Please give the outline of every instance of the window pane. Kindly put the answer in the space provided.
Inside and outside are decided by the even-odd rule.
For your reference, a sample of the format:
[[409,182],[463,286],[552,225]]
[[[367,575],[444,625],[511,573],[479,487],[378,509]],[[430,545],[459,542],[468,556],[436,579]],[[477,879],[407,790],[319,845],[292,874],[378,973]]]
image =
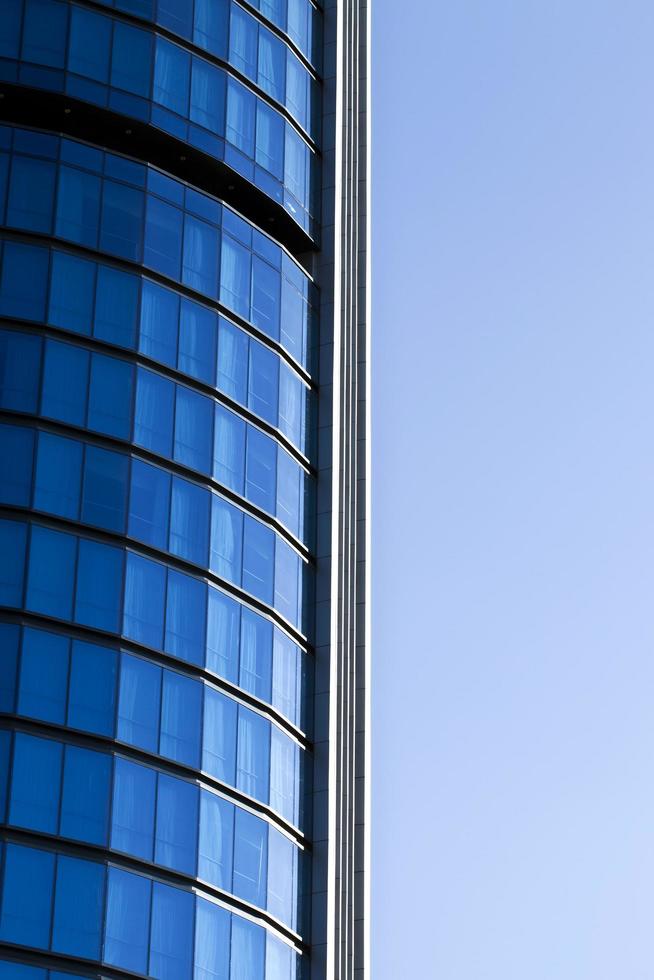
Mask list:
[[[161,37],[156,37],[153,101],[183,117],[187,117],[188,111],[190,64],[190,56],[178,46],[173,44]],[[159,13],[161,16],[161,7],[163,0],[159,0]],[[160,23],[166,23],[164,18]]]
[[212,437],[213,405],[210,399],[181,386],[177,386],[174,457],[177,461],[202,472],[208,473],[211,459]]
[[27,0],[23,27],[22,58],[40,65],[61,68],[64,64],[67,18],[65,8],[48,0]]
[[202,768],[213,777],[234,786],[236,745],[236,702],[210,687],[206,687],[205,690]]
[[230,980],[263,980],[264,972],[265,938],[265,931],[254,924],[238,916],[233,916],[232,923],[231,966]]
[[10,606],[21,606],[23,601],[23,588],[26,540],[26,525],[16,522],[0,520],[0,604]]
[[270,747],[270,724],[265,718],[240,705],[238,715],[237,787],[251,796],[264,802],[268,802],[268,790]]
[[181,308],[179,357],[178,367],[181,371],[210,384],[214,384],[216,357],[217,327],[216,316],[213,312],[198,304],[186,299],[182,299]]
[[246,515],[244,521],[243,578],[242,577],[243,588],[267,603],[271,603],[273,598],[273,565],[275,541],[275,536],[273,531],[260,522]]
[[305,130],[308,128],[308,76],[306,70],[296,56],[289,50],[287,61],[287,86],[286,91],[287,95],[286,102],[290,112]]
[[232,872],[234,805],[212,793],[202,790],[200,794],[200,827],[198,876],[216,887],[230,891],[232,887]]
[[197,767],[199,758],[200,740],[200,727],[202,696],[202,684],[172,671],[165,670],[163,678],[163,692],[160,749],[162,755],[191,766]]
[[175,388],[174,383],[150,371],[139,368],[137,372],[137,385],[134,432],[134,441],[139,445],[163,456],[170,457],[172,445],[173,411]]
[[212,297],[217,297],[218,260],[219,250],[219,232],[208,223],[186,214],[184,225],[184,246],[182,280],[185,284],[205,295]]
[[271,826],[269,830],[268,853],[268,891],[267,907],[270,912],[283,922],[295,928],[294,915],[294,876],[297,852],[291,840]]
[[166,567],[128,551],[127,559],[125,587],[123,633],[137,642],[156,648],[161,646],[163,633],[166,581]]
[[213,473],[214,478],[238,493],[243,493],[243,478],[245,458],[245,445],[246,423],[234,413],[216,403],[215,410],[214,448]]
[[177,355],[177,339],[179,308],[179,295],[148,280],[143,280],[141,306],[140,341],[139,350],[146,355],[171,367],[175,367]]
[[248,406],[258,415],[273,425],[277,425],[278,409],[278,389],[279,359],[273,352],[256,341],[252,341],[250,347],[250,365],[248,395]]
[[206,623],[206,596],[207,586],[202,582],[170,569],[168,576],[168,585],[165,642],[165,651],[191,663],[204,665],[204,646]]
[[257,22],[238,5],[232,4],[231,8],[230,31],[230,42],[229,59],[230,63],[251,80],[256,80],[257,70],[257,49],[258,31]]
[[254,126],[256,99],[253,93],[250,92],[240,83],[229,77],[228,81],[227,102],[226,139],[248,157],[254,158]]
[[59,182],[57,198],[57,209],[55,225],[55,234],[59,237],[93,248],[97,247],[100,204],[100,177],[87,173],[75,168],[62,165],[59,169]]
[[292,623],[297,624],[300,617],[299,601],[300,603],[299,580],[303,563],[298,555],[287,542],[279,538],[276,543],[275,562],[275,594],[274,605],[279,612]]
[[234,881],[233,890],[236,895],[260,907],[265,907],[266,897],[267,851],[267,836],[268,824],[259,818],[237,807],[235,811],[234,862]]
[[279,449],[277,463],[277,516],[290,531],[297,536],[300,536],[301,495],[302,472],[298,463],[286,451]]
[[152,883],[148,878],[110,867],[108,877],[108,891],[104,949],[103,960],[109,964],[139,973],[145,974],[147,970],[148,939]]
[[192,963],[194,895],[188,892],[155,882],[153,890],[151,942],[149,973],[158,980],[190,980]]
[[192,562],[206,566],[209,534],[209,512],[210,496],[207,490],[180,478],[173,476],[172,487],[170,541],[170,552]]
[[111,84],[126,91],[146,98],[149,93],[152,50],[151,49],[151,39],[148,33],[120,23],[114,22],[114,32],[111,75]]
[[153,196],[149,196],[147,202],[144,263],[171,278],[178,280],[180,276],[182,238],[182,213],[180,209]]
[[272,660],[272,622],[254,612],[244,608],[242,614],[241,640],[240,676],[239,683],[244,689],[263,700],[270,701],[271,695]]
[[[44,318],[47,282],[48,254],[47,249],[5,241],[0,290],[0,313],[6,316],[23,318],[31,320],[39,320]],[[24,346],[34,348],[30,353],[35,357],[35,348],[41,344],[36,338],[31,338],[29,343],[25,339]]]
[[168,520],[171,478],[170,474],[159,468],[133,458],[132,464],[130,502],[129,535],[163,550],[167,547],[168,537]]
[[270,769],[270,805],[292,823],[298,823],[298,816],[295,803],[297,795],[295,791],[296,781],[296,774],[299,750],[296,743],[288,736],[272,724],[271,729]]
[[130,363],[95,353],[92,358],[89,398],[88,421],[89,428],[123,439],[128,439],[131,431],[131,395],[133,380],[133,368]]
[[246,404],[248,364],[248,350],[249,344],[247,334],[223,318],[220,318],[220,326],[218,356],[218,387],[236,401],[242,404]]
[[191,25],[192,5],[188,4],[187,0],[159,0],[158,9],[158,22],[180,36],[186,38],[190,37],[191,31]]
[[112,21],[108,18],[72,5],[71,13],[68,65],[70,71],[102,83],[107,84],[109,79],[109,67]]
[[[39,338],[2,330],[0,334],[0,404],[3,408],[27,412],[35,412],[37,407],[41,352],[41,342]],[[6,296],[4,278],[0,288],[0,296]],[[4,312],[0,301],[0,313]]]
[[16,228],[51,233],[55,180],[55,164],[48,161],[14,155],[12,161],[7,208],[7,224]]
[[34,433],[28,428],[0,424],[0,500],[4,503],[22,506],[29,506],[31,493],[32,465],[34,442]]
[[156,795],[156,775],[155,771],[117,756],[115,761],[113,795],[111,839],[111,847],[129,854],[151,861],[153,856],[155,801]]
[[194,32],[193,39],[197,45],[224,59],[226,58],[226,41],[228,33],[228,7],[225,0],[196,0],[195,7]]
[[9,822],[19,826],[56,835],[58,827],[59,797],[61,780],[62,745],[49,739],[36,738],[16,732],[14,743],[14,760],[9,809]]
[[82,521],[124,534],[125,526],[126,498],[129,467],[129,458],[121,454],[87,445],[85,454],[84,477],[82,500]]
[[106,844],[109,809],[109,791],[111,772],[111,757],[105,754],[69,745],[66,748],[62,796],[60,833],[64,836],[95,844]]
[[118,720],[118,737],[123,741],[151,752],[157,752],[158,748],[160,706],[161,696],[161,668],[140,658],[125,653],[121,655],[120,692]]
[[[193,122],[215,134],[222,135],[224,131],[226,80],[225,73],[199,58],[192,58],[192,67],[190,117]],[[221,15],[226,7],[222,0],[196,0],[196,22],[199,11],[203,8],[207,11],[207,20],[222,8]],[[223,46],[227,33],[219,37],[213,47]],[[206,40],[211,44],[211,39]]]
[[30,557],[27,591],[27,607],[32,610],[64,619],[70,619],[72,612],[72,600],[77,542],[73,536],[34,525],[31,534]]
[[105,866],[59,854],[57,865],[52,947],[56,951],[96,959],[100,957],[100,938],[104,900]]
[[233,599],[217,589],[209,587],[208,599],[207,654],[206,663],[207,669],[236,684],[238,675],[240,617],[241,605]]
[[113,632],[119,632],[123,586],[123,577],[124,555],[122,551],[113,547],[82,539],[79,548],[75,616],[76,622]]
[[85,335],[90,335],[93,316],[96,264],[58,251],[52,251],[52,262],[48,319],[51,324]]
[[243,513],[233,505],[217,495],[212,495],[211,543],[210,566],[212,572],[236,584],[240,584],[241,578],[243,523]]
[[298,697],[299,649],[291,639],[275,627],[273,643],[273,670],[272,703],[278,710],[293,722],[299,723],[297,707]]
[[52,897],[55,859],[55,854],[7,843],[5,853],[4,882],[0,920],[0,938],[6,941],[45,949],[49,947]]
[[3,19],[0,22],[0,57],[10,58],[14,59],[18,57],[21,28],[22,6],[21,0],[6,0]]
[[69,724],[82,730],[104,735],[114,736],[114,710],[117,666],[115,651],[89,643],[75,640],[73,644],[72,653],[68,719]]
[[271,514],[275,512],[277,453],[277,443],[263,432],[253,426],[249,426],[247,434],[246,481],[245,495],[251,502]]
[[[221,285],[220,298],[221,302],[245,318],[249,319],[250,309],[250,267],[251,255],[248,249],[236,241],[228,235],[223,235],[221,266]],[[222,341],[222,324],[221,326],[221,343]]]
[[286,944],[277,939],[268,932],[266,939],[266,980],[292,980],[291,973],[293,950]]
[[269,95],[283,104],[285,96],[285,76],[286,48],[282,41],[274,36],[271,31],[264,28],[259,29],[258,74],[258,83]]
[[280,274],[267,263],[263,261],[257,256],[253,256],[252,279],[252,322],[269,336],[277,339],[279,335],[280,293]]
[[69,641],[67,637],[43,631],[25,628],[23,635],[18,703],[18,713],[58,724],[65,724],[69,661]]
[[71,519],[77,519],[79,512],[82,458],[83,446],[80,442],[43,432],[39,432],[38,447],[34,493],[34,505],[36,509]]
[[196,865],[199,791],[197,786],[180,779],[159,773],[158,780],[156,829],[155,836],[155,862],[178,871],[191,875],[195,875]]
[[15,704],[18,649],[22,630],[16,625],[5,623],[0,623],[0,712],[13,712]]
[[[137,263],[141,259],[143,214],[143,193],[139,190],[105,179],[103,194],[100,246],[102,250]],[[115,35],[120,30],[125,30],[125,26],[115,23]]]
[[86,421],[86,409],[89,369],[89,352],[76,347],[48,340],[46,346],[44,370],[42,385],[42,414],[78,426],[84,426]]
[[136,276],[105,266],[99,266],[97,288],[94,331],[94,336],[120,346],[132,349],[135,345],[139,281]]
[[196,906],[195,951],[195,980],[229,980],[229,957],[230,915],[226,909],[198,897]]

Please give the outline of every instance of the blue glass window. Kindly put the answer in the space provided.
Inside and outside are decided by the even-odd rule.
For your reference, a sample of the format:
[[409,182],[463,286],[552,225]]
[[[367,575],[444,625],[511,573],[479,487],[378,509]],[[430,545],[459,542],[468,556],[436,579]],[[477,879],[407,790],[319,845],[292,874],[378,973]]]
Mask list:
[[243,515],[241,511],[220,497],[212,494],[211,538],[210,569],[216,574],[236,584],[240,584],[241,576],[243,525]]
[[59,179],[55,233],[58,237],[94,248],[97,246],[99,223],[101,184],[99,177],[72,167],[61,165],[59,172]]
[[264,907],[266,898],[267,854],[267,823],[244,810],[236,807],[235,818],[234,851],[234,877],[233,888],[236,895],[260,907]]
[[166,670],[163,677],[163,688],[160,749],[161,754],[184,764],[197,767],[199,759],[200,741],[200,727],[202,696],[202,687],[200,683],[175,672]]
[[264,17],[270,20],[285,31],[286,27],[286,0],[259,0],[258,7]]
[[156,788],[156,774],[154,770],[119,757],[115,759],[111,835],[111,847],[151,862],[153,855]]
[[23,27],[22,58],[40,65],[60,68],[64,65],[67,19],[67,11],[63,6],[50,0],[27,0]]
[[240,83],[229,77],[227,89],[227,115],[225,131],[227,140],[249,158],[254,158],[254,138],[256,97]]
[[111,19],[72,5],[71,12],[68,62],[68,67],[70,71],[104,84],[108,84],[112,24]]
[[268,871],[267,906],[269,911],[282,921],[294,927],[294,874],[297,852],[291,840],[271,826],[269,830],[268,843]]
[[242,584],[244,588],[261,600],[270,604],[273,599],[273,575],[275,540],[274,532],[262,523],[245,514],[244,523],[243,568]]
[[133,369],[130,363],[95,353],[92,358],[89,396],[88,423],[90,428],[120,438],[129,439],[131,426],[131,392],[133,380]]
[[207,669],[236,684],[238,675],[240,604],[233,599],[217,589],[210,587],[208,593],[207,653],[206,658]]
[[76,539],[70,535],[38,526],[33,526],[31,535],[30,558],[27,589],[27,607],[31,610],[64,619],[70,619],[72,612],[72,601],[76,552]]
[[245,493],[246,498],[272,515],[275,511],[275,493],[277,454],[277,444],[268,436],[253,426],[248,426],[247,438],[246,477]]
[[86,405],[88,386],[89,364],[89,352],[80,348],[49,340],[46,344],[44,369],[43,373],[41,410],[43,415],[82,427],[86,421]]
[[[189,83],[190,75],[190,55],[177,45],[173,44],[161,37],[156,37],[154,80],[153,87],[153,100],[166,108],[183,117],[188,116]],[[161,15],[161,0],[159,14]],[[186,4],[188,10],[190,5]]]
[[[249,343],[247,334],[221,317],[220,324],[218,359],[218,387],[236,401],[242,404],[246,403],[248,365],[248,351]],[[231,265],[231,259],[227,260]]]
[[69,694],[68,724],[81,730],[102,735],[114,736],[114,721],[117,659],[114,651],[94,644],[75,640],[72,647],[71,672]]
[[168,519],[170,500],[171,475],[166,471],[133,458],[132,463],[130,503],[129,534],[157,548],[166,549],[168,540]]
[[301,560],[297,554],[286,541],[278,539],[276,543],[275,556],[275,591],[274,606],[280,613],[293,623],[297,623],[299,616],[299,580]]
[[160,706],[161,700],[162,671],[160,667],[140,658],[123,653],[121,659],[120,692],[118,718],[118,736],[122,741],[155,753],[158,748]]
[[301,205],[306,204],[307,192],[308,148],[293,128],[287,125],[285,136],[285,183],[290,192]]
[[104,901],[105,869],[102,865],[70,857],[58,855],[52,942],[52,950],[77,956],[98,959],[100,955],[100,942]]
[[0,711],[13,712],[15,703],[18,649],[20,638],[20,630],[18,626],[6,623],[0,623]]
[[258,70],[258,84],[270,95],[279,102],[284,102],[285,92],[285,76],[286,48],[282,41],[274,36],[271,31],[260,26],[259,33]]
[[302,471],[294,459],[286,451],[279,449],[277,460],[277,515],[289,530],[297,536],[300,537],[301,495],[301,479]]
[[202,381],[213,384],[215,376],[217,329],[216,315],[211,311],[189,300],[182,299],[181,308],[178,367],[182,371]]
[[206,565],[209,534],[209,492],[203,488],[177,477],[173,477],[172,486],[170,533],[170,552],[198,564]]
[[[6,810],[8,786],[8,779],[10,767],[10,761],[12,734],[8,731],[0,731],[0,820],[6,822]],[[2,637],[2,630],[0,630],[0,640]]]
[[270,771],[270,805],[288,820],[297,823],[298,817],[295,806],[295,784],[297,753],[297,744],[275,726],[271,726]]
[[176,366],[177,352],[177,338],[179,311],[179,296],[174,292],[145,279],[142,286],[140,336],[139,350],[144,354],[171,367]]
[[184,242],[182,276],[183,283],[188,286],[207,296],[217,297],[218,260],[219,250],[219,232],[209,224],[197,218],[187,214],[184,221]]
[[175,386],[172,382],[152,372],[139,368],[137,372],[137,385],[134,430],[134,439],[136,443],[161,455],[170,457],[172,445],[173,413]]
[[242,614],[241,628],[240,686],[262,700],[270,701],[271,693],[272,665],[272,623],[258,614],[244,607]]
[[182,212],[176,207],[153,196],[149,196],[147,203],[144,258],[144,263],[171,278],[178,280],[180,275],[182,240]]
[[114,29],[111,76],[111,84],[130,93],[147,98],[149,94],[152,52],[151,37],[148,33],[115,21]]
[[47,233],[51,231],[54,200],[55,174],[55,163],[43,160],[15,155],[12,160],[7,207],[7,225],[23,229]]
[[225,59],[227,54],[226,43],[228,32],[228,5],[226,0],[196,0],[195,5],[194,30],[193,40],[199,46],[219,57]]
[[7,0],[3,13],[3,17],[0,21],[0,57],[4,57],[14,59],[18,58],[19,48],[22,8],[22,4],[21,0]]
[[300,61],[293,53],[289,51],[287,63],[286,104],[294,117],[306,131],[308,127],[308,76]]
[[93,309],[96,268],[95,263],[57,251],[53,251],[51,275],[48,319],[51,324],[82,334],[90,335],[93,317]]
[[308,33],[309,25],[308,21],[310,5],[304,0],[288,0],[288,33],[290,37],[302,51],[308,51]]
[[141,974],[147,973],[148,939],[152,883],[150,879],[115,868],[110,866],[108,876],[108,888],[104,951],[103,960],[112,965]]
[[234,806],[215,794],[202,790],[200,794],[200,826],[198,872],[199,877],[215,886],[230,891],[232,884]]
[[[34,412],[37,405],[41,350],[41,338],[3,331],[0,334],[0,405],[4,408],[27,412]],[[4,295],[4,280],[0,290],[0,295]]]
[[166,584],[166,567],[128,551],[127,557],[124,606],[124,635],[138,642],[156,648],[162,646]]
[[226,980],[229,976],[229,954],[230,916],[227,910],[204,899],[198,898],[196,906],[195,980]]
[[6,941],[45,949],[49,947],[52,897],[54,875],[55,857],[52,853],[7,843],[5,852],[4,883],[0,916],[0,938]]
[[195,875],[196,864],[199,791],[197,785],[160,773],[158,777],[157,810],[155,837],[155,861],[160,864],[190,875]]
[[20,677],[18,700],[18,713],[61,725],[65,723],[69,660],[69,641],[66,637],[44,631],[25,628],[23,634]]
[[25,428],[0,424],[0,498],[3,503],[25,506],[29,506],[30,499],[34,436],[32,430]]
[[[0,313],[6,316],[37,320],[43,319],[45,311],[48,265],[48,249],[11,242],[5,242],[0,290]],[[33,347],[31,351],[26,349],[25,353],[36,359],[36,346],[40,347],[40,341],[36,338],[29,338],[30,345],[25,337],[24,348]],[[38,374],[31,375],[32,391],[36,386]],[[19,377],[22,379],[27,371],[27,365],[23,365]],[[6,407],[20,407],[17,405],[7,405]]]
[[246,423],[235,414],[216,403],[215,413],[213,475],[215,479],[238,493],[243,493],[243,480],[244,472]]
[[237,787],[254,798],[267,802],[268,798],[269,764],[270,758],[270,724],[265,718],[240,705],[238,715]]
[[299,652],[297,647],[290,638],[275,628],[273,643],[273,664],[272,705],[293,722],[299,723],[297,708],[298,702],[298,660]]
[[231,7],[230,30],[230,41],[229,62],[250,79],[256,80],[257,72],[257,52],[258,30],[257,22],[238,5],[232,3]]
[[16,733],[14,741],[14,760],[10,798],[9,821],[15,825],[52,834],[57,833],[62,757],[62,745],[54,741]]
[[[225,73],[216,68],[199,58],[192,58],[192,65],[190,119],[194,122],[213,133],[221,136],[224,132],[226,80]],[[210,0],[196,0],[196,16],[201,7],[212,7],[214,11],[218,13],[224,2],[214,3]],[[225,37],[220,39],[224,44]]]
[[194,897],[191,893],[155,882],[153,890],[151,939],[149,973],[160,980],[190,980],[192,967]]
[[279,272],[255,255],[253,259],[252,278],[252,322],[269,336],[277,339],[279,335],[280,297],[280,279]]
[[129,459],[121,454],[87,445],[85,455],[83,492],[82,497],[82,521],[118,532],[125,532],[127,484],[129,471]]
[[253,923],[235,915],[232,920],[231,965],[230,980],[263,980],[264,974],[265,939],[265,931]]
[[213,405],[210,399],[182,386],[178,386],[176,402],[174,458],[185,465],[203,472],[209,472],[212,450],[212,437]]
[[279,361],[277,356],[270,350],[254,340],[250,343],[250,365],[248,395],[248,406],[258,415],[273,425],[277,424],[278,398],[278,383]]
[[292,973],[292,963],[294,954],[291,947],[277,939],[269,932],[266,938],[266,980],[292,980],[295,976],[295,972]]
[[[103,191],[100,246],[102,250],[132,261],[140,261],[142,246],[143,204],[143,193],[139,190],[105,179]],[[115,37],[118,29],[128,29],[117,22],[115,26]]]
[[236,702],[210,687],[205,687],[204,730],[202,768],[212,776],[231,785],[234,785],[236,748],[236,717],[237,707]]
[[168,575],[168,587],[166,617],[165,646],[166,651],[184,660],[199,665],[203,665],[206,611],[206,599],[207,587],[203,582],[171,569]]
[[62,793],[60,833],[64,836],[95,844],[105,844],[107,837],[107,831],[109,807],[109,792],[111,772],[111,756],[69,745],[66,747]]
[[75,618],[78,623],[118,633],[120,627],[121,599],[123,588],[123,571],[124,559],[123,552],[119,549],[95,542],[82,539],[79,546],[78,568]]
[[38,450],[34,491],[34,508],[75,520],[78,516],[79,508],[83,446],[80,442],[40,431],[38,439]]
[[249,250],[228,235],[223,235],[221,266],[221,287],[220,298],[221,302],[245,318],[249,318],[250,310],[250,267],[251,255]]
[[133,348],[135,343],[139,281],[137,277],[110,267],[100,265],[98,271],[94,333],[95,337],[129,349]]
[[11,606],[18,606],[22,605],[26,539],[26,525],[19,523],[0,519],[0,604]]
[[192,5],[185,0],[159,0],[157,11],[157,20],[162,26],[167,27],[176,34],[186,38],[190,37],[192,24]]

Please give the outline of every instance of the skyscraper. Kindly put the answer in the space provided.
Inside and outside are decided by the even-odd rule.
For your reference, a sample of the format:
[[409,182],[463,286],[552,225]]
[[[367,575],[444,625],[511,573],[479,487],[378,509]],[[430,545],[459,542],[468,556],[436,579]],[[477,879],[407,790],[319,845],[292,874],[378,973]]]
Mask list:
[[152,977],[167,980],[361,980],[368,975],[369,579],[368,10],[361,0],[41,0],[1,0],[0,29],[0,980]]

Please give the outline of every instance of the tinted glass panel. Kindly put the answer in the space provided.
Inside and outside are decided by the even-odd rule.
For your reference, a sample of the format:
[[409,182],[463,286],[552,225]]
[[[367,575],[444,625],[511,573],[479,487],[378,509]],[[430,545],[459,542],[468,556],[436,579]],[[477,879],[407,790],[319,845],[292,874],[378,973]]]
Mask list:
[[72,614],[72,603],[77,543],[75,538],[70,535],[34,525],[31,532],[30,560],[27,589],[27,607],[32,610],[64,619],[70,619]]
[[100,938],[104,900],[105,868],[98,864],[60,855],[57,863],[52,948],[57,951],[90,958],[98,958],[100,954]]
[[68,724],[86,731],[106,735],[114,735],[114,712],[117,662],[115,652],[93,644],[75,640],[72,646],[71,674],[70,679]]
[[69,662],[69,640],[65,637],[39,630],[26,629],[23,633],[23,638],[18,703],[18,713],[59,724],[65,723]]
[[104,951],[104,960],[109,964],[139,973],[147,973],[148,940],[152,883],[148,878],[110,867],[108,877],[108,888]]
[[16,825],[53,834],[57,832],[62,756],[62,745],[49,739],[38,738],[16,733],[14,745],[14,761],[9,814],[9,820]]
[[54,854],[7,843],[5,854],[4,883],[0,916],[0,938],[10,942],[48,949],[50,937],[51,909],[55,859]]
[[111,835],[111,847],[149,861],[153,859],[156,780],[156,773],[151,769],[118,757],[115,762]]
[[79,509],[83,447],[80,442],[41,431],[38,438],[38,448],[34,494],[34,505],[36,509],[71,519],[78,519]]
[[160,980],[190,980],[192,964],[194,898],[192,894],[155,882],[153,891],[151,945],[150,954],[150,974]]
[[121,659],[120,696],[118,718],[118,737],[122,740],[151,752],[156,752],[158,748],[159,720],[161,692],[161,668],[142,659],[123,653]]
[[69,745],[66,749],[63,781],[60,831],[62,835],[95,844],[106,843],[109,806],[109,792],[111,769],[111,758],[104,754]]

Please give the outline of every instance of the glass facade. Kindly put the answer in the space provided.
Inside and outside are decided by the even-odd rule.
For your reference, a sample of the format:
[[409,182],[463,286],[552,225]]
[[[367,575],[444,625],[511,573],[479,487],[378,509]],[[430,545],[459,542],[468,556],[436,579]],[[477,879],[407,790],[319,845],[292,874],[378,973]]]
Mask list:
[[314,280],[320,228],[323,40],[321,5],[302,0],[3,0],[0,21],[0,980],[70,980],[141,977],[162,980],[308,980],[312,976],[314,716],[319,399],[318,388],[320,293]]

